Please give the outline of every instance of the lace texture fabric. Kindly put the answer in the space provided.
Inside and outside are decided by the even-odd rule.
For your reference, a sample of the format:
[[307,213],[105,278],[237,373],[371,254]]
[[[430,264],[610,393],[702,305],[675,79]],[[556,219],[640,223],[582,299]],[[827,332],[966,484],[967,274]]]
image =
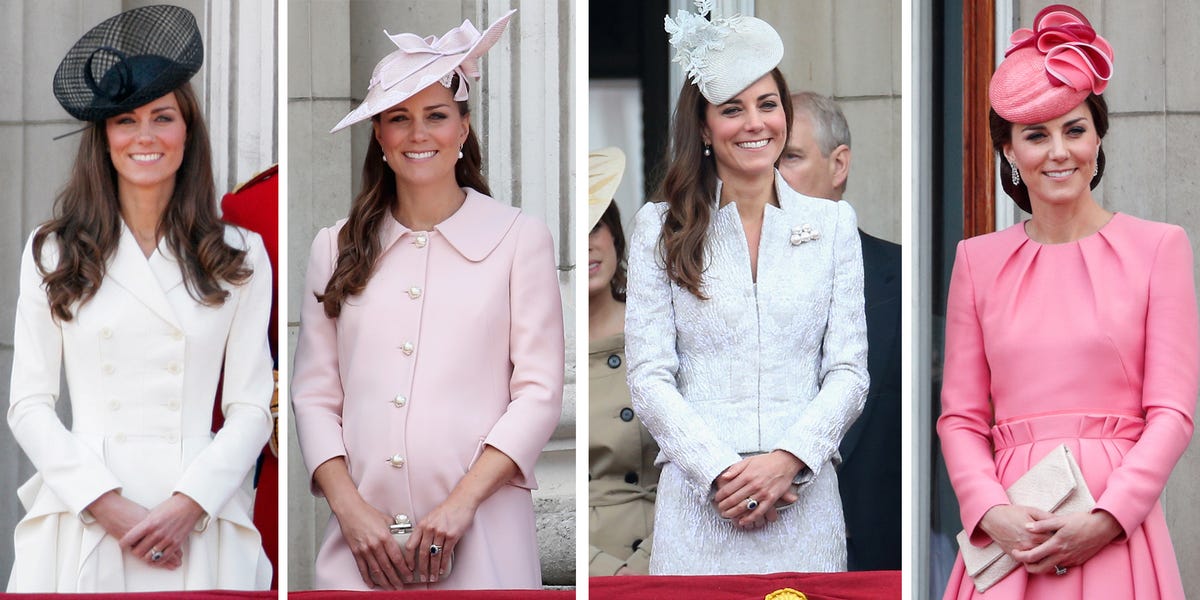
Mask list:
[[[839,441],[861,411],[868,385],[861,249],[853,210],[845,203],[809,198],[793,192],[777,175],[776,186],[781,207],[766,206],[758,260],[757,283],[751,275],[746,238],[734,204],[714,211],[710,226],[702,300],[671,282],[663,268],[658,240],[666,204],[645,205],[637,215],[630,248],[626,340],[631,395],[635,410],[662,447],[657,462],[664,465],[657,506],[651,573],[735,573],[844,570],[846,561],[843,519],[834,469]],[[712,480],[744,455],[777,449],[793,453],[811,469],[797,505],[781,513],[784,518],[757,531],[742,531],[721,520],[707,498]],[[793,230],[807,226],[821,235],[801,241],[793,238]]]

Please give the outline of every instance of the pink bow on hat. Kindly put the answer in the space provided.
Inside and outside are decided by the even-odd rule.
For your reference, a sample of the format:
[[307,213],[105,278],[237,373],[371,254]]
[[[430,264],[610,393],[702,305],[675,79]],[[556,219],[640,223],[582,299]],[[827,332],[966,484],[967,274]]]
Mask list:
[[[385,29],[385,35],[405,54],[395,54],[393,60],[403,60],[406,55],[429,54],[427,65],[442,57],[466,53],[479,42],[482,35],[467,19],[461,25],[449,31],[441,37],[431,35],[423,38],[412,33],[390,34]],[[479,56],[468,55],[446,78],[455,73],[459,73],[459,82],[454,95],[454,101],[464,101],[468,99],[468,77],[477,78],[481,75],[478,62]],[[371,79],[370,86],[381,85],[386,91],[415,72],[419,72],[423,65],[414,71],[406,72],[385,68],[379,69],[379,75]]]
[[1046,75],[1052,85],[1065,85],[1077,91],[1101,94],[1105,89],[1113,73],[1113,49],[1103,37],[1097,34],[1085,16],[1074,8],[1063,5],[1052,5],[1039,12],[1032,28],[1020,28],[1011,35],[1009,48],[1005,52],[1006,57],[1023,48],[1033,47],[1044,56]]

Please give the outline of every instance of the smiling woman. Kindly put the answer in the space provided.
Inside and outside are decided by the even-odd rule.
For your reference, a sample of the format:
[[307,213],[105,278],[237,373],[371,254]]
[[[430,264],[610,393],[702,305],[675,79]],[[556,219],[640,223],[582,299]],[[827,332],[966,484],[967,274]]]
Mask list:
[[853,211],[847,204],[809,198],[790,189],[774,167],[787,141],[792,116],[791,97],[778,65],[784,50],[777,32],[762,20],[743,16],[712,20],[682,11],[666,25],[688,78],[678,97],[668,169],[656,202],[645,205],[636,216],[630,249],[625,332],[630,391],[634,408],[662,449],[650,574],[692,574],[838,571],[847,568],[844,526],[835,470],[839,442],[862,408],[867,386],[862,256]]
[[[70,179],[57,200],[54,217],[32,234],[23,256],[16,322],[9,426],[38,471],[18,492],[27,513],[15,529],[15,559],[7,590],[14,592],[110,592],[228,588],[266,589],[272,572],[249,514],[250,500],[242,485],[270,432],[271,367],[266,334],[271,298],[270,266],[259,236],[221,223],[217,217],[208,133],[189,81],[200,67],[204,49],[192,14],[174,6],[149,6],[120,13],[83,35],[63,60],[54,79],[55,96],[70,114],[92,124],[84,130]],[[60,372],[65,366],[72,407],[73,426],[69,431],[55,414]],[[224,425],[212,435],[213,398],[221,380]]]

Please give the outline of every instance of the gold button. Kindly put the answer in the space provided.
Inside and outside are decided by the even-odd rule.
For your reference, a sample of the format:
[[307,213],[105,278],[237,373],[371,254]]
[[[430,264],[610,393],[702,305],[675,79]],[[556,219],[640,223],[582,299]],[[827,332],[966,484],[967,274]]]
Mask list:
[[401,468],[405,465],[405,460],[400,454],[396,454],[386,460],[392,467],[397,468]]
[[184,339],[184,334],[180,329],[176,329],[172,331],[171,335],[174,340],[179,341]]
[[405,406],[407,401],[406,397],[403,395],[396,395],[392,402],[397,408],[401,408]]
[[108,327],[103,327],[100,331],[100,336],[104,339],[108,339],[112,337],[113,333],[112,329]]
[[407,356],[412,355],[416,347],[410,342],[405,342],[402,348],[403,353]]
[[417,235],[413,243],[417,248],[424,248],[428,242],[428,238],[426,234],[422,233]]
[[422,293],[422,288],[414,286],[407,291],[407,293],[411,299],[416,299],[420,297]]
[[102,372],[107,375],[112,375],[115,371],[115,367],[110,363],[104,363],[102,366]]
[[174,374],[178,374],[182,371],[180,365],[176,362],[172,362],[167,365],[166,369],[169,373]]

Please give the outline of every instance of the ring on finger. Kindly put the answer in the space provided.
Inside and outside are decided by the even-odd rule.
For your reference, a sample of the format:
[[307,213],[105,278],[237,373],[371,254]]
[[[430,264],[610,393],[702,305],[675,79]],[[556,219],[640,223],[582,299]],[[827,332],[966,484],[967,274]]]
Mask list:
[[1054,565],[1055,573],[1056,576],[1062,576],[1068,573],[1068,568],[1059,566],[1060,565]]
[[164,556],[164,552],[161,551],[155,548],[151,548],[150,552],[149,557],[152,562],[157,562],[161,560]]
[[745,507],[746,505],[747,510],[753,511],[759,506],[759,502],[755,499],[753,497],[749,497],[745,502]]
[[442,550],[442,546],[435,544],[431,544],[429,548],[429,552],[430,556],[436,556],[440,554]]

